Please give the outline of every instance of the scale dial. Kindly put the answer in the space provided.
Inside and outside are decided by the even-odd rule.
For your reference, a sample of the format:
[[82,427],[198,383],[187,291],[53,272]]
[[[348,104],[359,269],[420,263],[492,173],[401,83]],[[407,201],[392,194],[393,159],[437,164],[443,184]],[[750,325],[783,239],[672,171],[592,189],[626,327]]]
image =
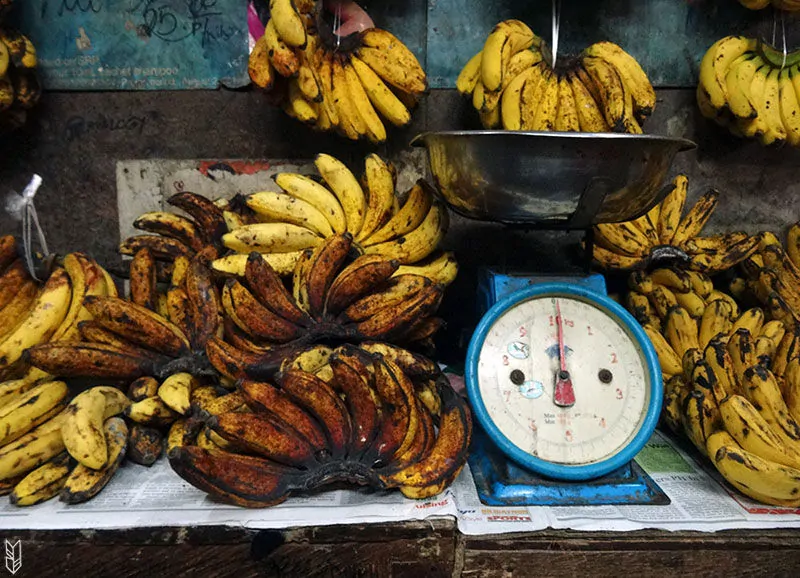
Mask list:
[[560,284],[544,284],[519,292],[498,303],[483,319],[470,346],[467,380],[471,400],[484,429],[508,456],[540,474],[566,479],[584,479],[603,475],[631,460],[653,432],[660,411],[662,391],[661,378],[652,348],[636,322],[618,305],[606,297],[579,287]]

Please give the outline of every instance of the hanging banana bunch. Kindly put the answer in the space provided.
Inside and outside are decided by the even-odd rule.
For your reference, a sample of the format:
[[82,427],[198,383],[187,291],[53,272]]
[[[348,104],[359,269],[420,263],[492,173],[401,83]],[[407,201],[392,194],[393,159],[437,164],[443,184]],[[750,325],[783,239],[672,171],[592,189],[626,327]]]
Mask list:
[[254,84],[264,90],[276,93],[285,112],[290,116],[321,131],[333,131],[351,140],[368,139],[374,143],[384,142],[387,137],[385,121],[399,127],[408,124],[419,97],[427,88],[426,75],[414,54],[397,38],[386,30],[370,28],[346,37],[337,37],[323,18],[321,1],[270,0],[270,17],[263,36],[258,39],[249,59],[249,73]]
[[[37,59],[35,47],[28,37],[15,29],[7,27],[0,22],[0,128],[16,128],[24,124],[29,110],[38,103],[42,90],[37,71]],[[3,0],[0,4],[0,19],[12,2]]]
[[497,24],[487,38],[481,51],[469,60],[460,73],[456,85],[459,92],[471,98],[483,126],[488,129],[501,127],[507,130],[642,133],[641,125],[654,109],[656,101],[654,89],[638,62],[616,44],[604,41],[591,45],[569,67],[553,69],[549,63],[552,59],[544,42],[519,20],[507,20]]

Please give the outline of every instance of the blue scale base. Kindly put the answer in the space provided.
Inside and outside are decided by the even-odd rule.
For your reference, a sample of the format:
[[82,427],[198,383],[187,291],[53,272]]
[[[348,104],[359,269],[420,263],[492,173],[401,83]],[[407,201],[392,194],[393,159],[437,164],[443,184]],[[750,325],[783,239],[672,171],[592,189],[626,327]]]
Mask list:
[[[670,499],[634,460],[604,477],[588,481],[572,482],[544,478],[525,470],[509,459],[493,445],[484,432],[477,426],[473,434],[473,442],[468,460],[481,503],[491,506],[575,506],[608,505],[666,505],[670,503]],[[479,287],[481,314],[489,309],[494,303],[515,291],[537,283],[546,282],[566,282],[580,285],[604,295],[607,294],[605,280],[602,275],[590,275],[586,277],[541,276],[503,273],[491,270],[483,270]]]

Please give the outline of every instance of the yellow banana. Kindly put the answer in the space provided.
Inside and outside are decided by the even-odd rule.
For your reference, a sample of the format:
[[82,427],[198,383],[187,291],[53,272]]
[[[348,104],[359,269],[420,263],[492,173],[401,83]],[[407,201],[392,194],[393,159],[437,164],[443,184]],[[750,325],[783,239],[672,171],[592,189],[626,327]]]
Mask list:
[[268,191],[251,194],[247,199],[247,206],[259,216],[270,222],[284,222],[307,228],[321,235],[326,237],[334,234],[333,229],[323,213],[311,204],[286,193],[280,193]]
[[454,281],[458,273],[458,264],[452,252],[438,252],[412,265],[402,265],[398,268],[393,277],[410,274],[426,277],[435,283],[446,286]]
[[398,238],[366,247],[365,254],[380,254],[387,259],[395,259],[401,264],[411,264],[425,258],[435,250],[447,231],[449,220],[447,209],[442,203],[436,201],[432,205],[422,223],[415,229]]
[[523,23],[519,21],[503,21],[496,25],[485,41],[481,61],[481,81],[488,91],[498,91],[502,85],[504,73],[510,60],[515,54],[532,46],[538,40],[533,32]]
[[732,311],[730,304],[726,301],[720,300],[716,300],[707,305],[700,321],[699,336],[699,345],[704,348],[714,339],[721,335],[726,336],[730,333],[733,323],[731,319]]
[[158,397],[171,409],[179,414],[186,415],[189,411],[191,404],[191,393],[198,385],[197,379],[189,373],[176,373],[166,378],[158,388]]
[[644,329],[651,341],[658,356],[659,362],[663,373],[671,377],[682,373],[682,364],[680,359],[673,348],[667,342],[658,330],[648,325],[644,325]]
[[755,41],[741,36],[727,36],[714,43],[705,54],[701,62],[699,89],[706,95],[711,106],[717,111],[721,111],[727,108],[728,94],[726,78],[730,65],[740,56],[744,53],[756,49]]
[[323,239],[307,228],[287,223],[260,223],[241,227],[222,236],[222,242],[228,248],[241,253],[248,253],[255,251],[262,253],[288,253],[317,246]]
[[471,95],[481,75],[481,69],[482,51],[480,51],[469,60],[462,69],[456,81],[456,87],[459,92],[464,95]]
[[305,26],[301,17],[295,8],[292,0],[270,0],[270,21],[274,23],[276,31],[283,42],[290,46],[301,48],[305,46],[307,39]]
[[664,333],[667,340],[678,355],[682,358],[685,353],[688,349],[699,349],[697,325],[686,310],[679,306],[675,306],[670,309],[666,317],[665,328]]
[[72,469],[69,462],[69,454],[62,453],[28,474],[15,486],[9,497],[10,502],[16,506],[28,506],[43,502],[56,496],[62,488],[67,477]]
[[274,178],[277,185],[288,194],[312,206],[325,216],[334,232],[339,235],[346,232],[346,218],[343,210],[338,200],[327,188],[306,176],[293,173],[278,173]]
[[567,76],[576,104],[576,109],[578,116],[581,132],[605,132],[609,131],[609,127],[591,92],[574,71],[570,71]]
[[12,442],[48,420],[64,408],[68,391],[67,385],[61,381],[50,381],[34,387],[0,409],[0,447]]
[[356,236],[360,231],[363,223],[366,207],[366,201],[364,193],[358,181],[351,171],[340,161],[327,154],[319,154],[315,160],[315,164],[322,177],[338,199],[346,215],[347,231]]
[[351,56],[351,63],[361,82],[370,100],[376,109],[390,122],[396,126],[406,126],[410,121],[411,117],[410,112],[403,102],[399,99],[375,72],[356,56]]

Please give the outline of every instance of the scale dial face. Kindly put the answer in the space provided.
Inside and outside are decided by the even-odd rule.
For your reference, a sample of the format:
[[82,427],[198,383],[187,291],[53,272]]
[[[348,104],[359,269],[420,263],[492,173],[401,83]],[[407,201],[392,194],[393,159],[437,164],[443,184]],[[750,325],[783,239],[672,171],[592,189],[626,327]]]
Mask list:
[[522,300],[505,310],[489,324],[477,354],[477,385],[484,416],[509,443],[538,461],[565,466],[582,466],[610,460],[631,444],[652,412],[653,376],[647,357],[629,327],[596,298],[566,293],[539,294]]

